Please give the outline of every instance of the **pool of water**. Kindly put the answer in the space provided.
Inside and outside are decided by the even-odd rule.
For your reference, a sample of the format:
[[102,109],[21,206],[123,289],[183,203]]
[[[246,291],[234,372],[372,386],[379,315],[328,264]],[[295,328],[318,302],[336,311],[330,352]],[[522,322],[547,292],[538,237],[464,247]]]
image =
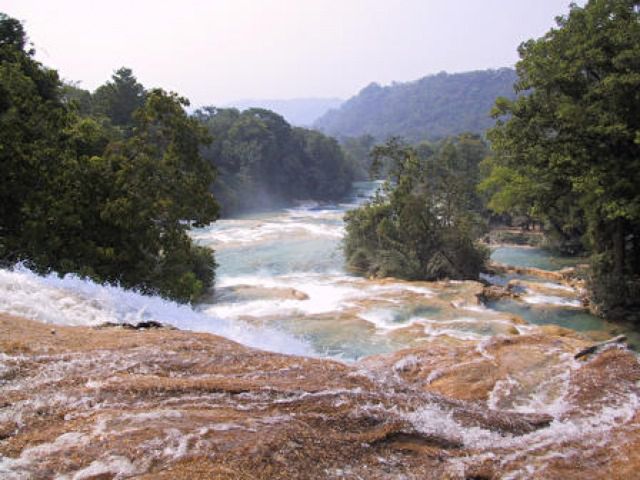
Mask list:
[[522,246],[499,246],[492,249],[491,259],[497,262],[509,265],[525,267],[531,267],[545,270],[556,271],[566,267],[572,267],[580,263],[584,263],[585,259],[581,257],[568,257],[555,255],[541,248]]

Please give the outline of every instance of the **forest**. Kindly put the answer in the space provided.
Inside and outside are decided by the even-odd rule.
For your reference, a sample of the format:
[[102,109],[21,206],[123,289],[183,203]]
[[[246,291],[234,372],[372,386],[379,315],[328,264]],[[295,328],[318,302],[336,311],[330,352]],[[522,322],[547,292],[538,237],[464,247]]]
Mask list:
[[215,268],[214,251],[195,245],[186,232],[192,227],[209,224],[222,213],[229,213],[301,199],[337,199],[350,188],[353,171],[336,141],[319,133],[291,126],[281,117],[264,109],[247,111],[203,109],[190,116],[185,109],[190,103],[179,95],[155,88],[145,88],[127,67],[118,69],[110,80],[92,92],[62,82],[56,72],[37,62],[21,22],[4,14],[0,15],[0,172],[4,180],[0,195],[0,260],[5,267],[21,262],[38,272],[75,273],[99,282],[108,282],[183,301],[194,300],[213,286]]
[[[490,148],[476,149],[476,154],[461,162],[460,151],[462,140],[446,140],[426,155],[419,153],[420,147],[400,147],[394,140],[374,150],[374,169],[381,158],[392,159],[385,194],[347,216],[346,258],[352,267],[367,274],[392,275],[416,279],[453,278],[476,278],[482,267],[480,247],[471,247],[483,233],[471,219],[501,215],[503,220],[522,216],[543,226],[548,246],[564,253],[589,257],[588,283],[592,310],[608,318],[635,318],[640,310],[640,134],[640,12],[635,1],[618,0],[603,2],[590,2],[583,8],[574,5],[568,16],[558,18],[558,26],[541,38],[520,45],[515,88],[518,97],[498,97],[491,112],[497,123],[486,133]],[[371,138],[350,139],[349,150],[356,154]],[[361,94],[360,102],[380,89],[372,86]]]
[[481,134],[495,123],[488,114],[496,98],[500,96],[510,98],[515,96],[513,85],[517,78],[514,69],[504,68],[496,70],[487,70],[453,74],[442,73],[431,75],[409,83],[395,83],[385,87],[373,82],[336,109],[331,110],[315,122],[314,126],[324,132],[342,140],[349,137],[373,136],[378,142],[385,142],[389,137],[400,136],[412,143],[436,140],[466,132]]
[[295,200],[307,200],[328,201],[341,199],[350,191],[356,168],[335,140],[316,131],[291,126],[280,116],[268,110],[252,108],[241,112],[235,109],[218,109],[214,107],[207,107],[197,111],[194,116],[206,127],[214,140],[202,150],[203,157],[218,170],[218,177],[213,187],[214,194],[222,206],[222,211],[225,215],[289,205]]
[[542,226],[553,249],[590,258],[589,284],[594,308],[611,319],[640,309],[640,28],[637,4],[627,0],[614,0],[572,7],[544,37],[521,44],[516,68],[430,76],[414,82],[383,87],[373,84],[317,122],[316,127],[341,138],[342,143],[320,132],[292,126],[271,110],[204,107],[188,115],[188,101],[177,94],[142,86],[129,68],[118,69],[110,80],[92,92],[61,81],[56,71],[37,63],[21,22],[5,15],[0,16],[0,159],[5,186],[0,192],[0,258],[5,266],[23,262],[39,272],[77,273],[98,281],[112,282],[184,301],[194,300],[213,285],[215,265],[213,251],[196,246],[186,232],[192,227],[206,225],[223,216],[287,205],[297,200],[337,201],[349,193],[353,179],[386,178],[383,190],[369,203],[347,214],[344,247],[349,268],[362,274],[417,279],[478,278],[488,254],[477,242],[486,233],[490,220],[523,217]]
[[558,27],[539,39],[526,42],[520,46],[519,53],[517,90],[522,93],[516,100],[498,98],[493,113],[498,123],[488,134],[494,154],[489,162],[491,169],[481,188],[489,195],[489,207],[498,212],[521,213],[543,223],[558,247],[572,253],[581,252],[590,256],[590,287],[594,306],[607,318],[623,318],[640,308],[640,101],[640,12],[636,1],[617,0],[602,2],[590,2],[583,8],[573,6],[568,16],[559,19]]

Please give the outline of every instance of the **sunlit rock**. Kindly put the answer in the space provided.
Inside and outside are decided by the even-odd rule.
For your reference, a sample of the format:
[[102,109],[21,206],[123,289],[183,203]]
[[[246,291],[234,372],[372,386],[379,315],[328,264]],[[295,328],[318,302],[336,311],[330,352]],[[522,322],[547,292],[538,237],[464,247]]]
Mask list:
[[589,343],[561,330],[489,338],[482,341],[426,342],[419,346],[349,364],[330,360],[284,355],[252,349],[210,334],[164,329],[57,327],[53,336],[48,325],[4,315],[0,320],[0,472],[1,478],[143,478],[147,479],[240,478],[306,479],[311,478],[432,478],[463,479],[483,475],[487,478],[622,478],[632,478],[640,463],[640,362],[635,354],[615,344],[581,362],[572,357]]

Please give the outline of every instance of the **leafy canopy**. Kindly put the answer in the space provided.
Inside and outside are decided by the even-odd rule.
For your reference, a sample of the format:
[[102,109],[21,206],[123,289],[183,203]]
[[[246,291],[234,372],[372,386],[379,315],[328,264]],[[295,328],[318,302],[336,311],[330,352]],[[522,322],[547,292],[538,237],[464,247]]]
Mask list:
[[409,279],[434,280],[445,278],[458,279],[476,279],[486,259],[486,251],[474,243],[484,228],[480,218],[481,202],[475,191],[479,175],[479,163],[487,153],[486,145],[478,136],[465,134],[444,141],[436,145],[423,144],[416,147],[407,146],[397,139],[391,139],[385,144],[374,148],[372,168],[374,174],[385,165],[389,175],[381,190],[372,201],[346,214],[346,235],[344,247],[347,264],[354,271],[373,276],[391,276]]
[[[185,301],[194,299],[213,284],[215,262],[211,251],[192,244],[186,232],[190,226],[208,223],[216,219],[218,207],[209,190],[215,178],[215,169],[200,156],[200,148],[211,141],[206,128],[185,113],[186,99],[157,89],[146,92],[127,68],[118,70],[111,81],[88,97],[79,89],[62,85],[56,72],[44,67],[33,59],[33,50],[26,50],[26,36],[19,22],[0,13],[0,179],[0,258],[4,265],[24,261],[39,271],[74,272],[100,281],[113,282]],[[79,109],[71,94],[87,101],[83,112]]]
[[[498,99],[493,113],[500,120],[489,136],[496,154],[491,175],[482,186],[491,194],[490,206],[497,211],[524,211],[546,222],[567,242],[577,238],[593,253],[594,287],[601,290],[595,297],[607,308],[623,304],[632,296],[633,280],[640,271],[640,144],[640,2],[632,0],[590,0],[583,8],[573,4],[568,16],[558,18],[558,26],[539,39],[526,42],[519,47],[517,90],[522,93],[516,100]],[[603,291],[598,285],[608,285]]]
[[242,112],[235,109],[220,109],[208,107],[196,112],[195,116],[208,130],[214,139],[212,144],[203,151],[203,155],[220,173],[218,181],[214,186],[216,197],[220,199],[226,214],[255,209],[266,208],[289,203],[293,200],[305,200],[310,199],[324,201],[335,200],[343,196],[350,190],[355,170],[335,140],[320,133],[302,128],[291,127],[281,116],[264,109],[249,109]]

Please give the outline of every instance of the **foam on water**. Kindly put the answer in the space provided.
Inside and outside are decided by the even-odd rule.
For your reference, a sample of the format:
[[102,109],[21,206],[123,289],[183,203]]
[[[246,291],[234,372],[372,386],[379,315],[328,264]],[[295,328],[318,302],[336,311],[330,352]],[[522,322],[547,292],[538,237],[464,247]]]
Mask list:
[[93,326],[108,322],[119,323],[135,323],[148,320],[169,324],[181,329],[207,332],[217,334],[246,345],[267,350],[304,355],[314,355],[314,351],[307,343],[284,332],[275,329],[259,328],[240,322],[213,316],[194,310],[191,306],[178,304],[156,296],[143,295],[138,292],[108,285],[100,285],[73,275],[67,275],[61,278],[54,274],[40,276],[23,267],[17,267],[12,270],[0,269],[0,311],[52,324]]
[[[421,323],[425,339],[446,335],[465,340],[475,340],[506,332],[509,325],[492,322],[496,312],[470,300],[463,282],[430,285],[392,280],[378,281],[352,276],[345,271],[340,241],[344,233],[343,213],[365,201],[376,188],[376,184],[364,183],[356,186],[357,194],[350,203],[329,206],[307,201],[293,208],[223,220],[205,228],[192,230],[191,234],[199,243],[217,250],[218,269],[217,283],[218,293],[210,301],[193,308],[114,287],[102,286],[69,275],[61,279],[55,276],[38,277],[24,268],[0,271],[0,310],[52,323],[71,325],[94,325],[106,322],[137,322],[151,320],[168,323],[179,328],[216,333],[251,346],[288,353],[310,354],[314,351],[305,340],[312,341],[315,351],[342,357],[349,349],[350,343],[357,344],[358,356],[381,352],[381,337],[404,339],[383,351],[407,346],[414,338],[396,330]],[[577,299],[560,296],[565,287],[547,283],[545,288],[558,288],[558,296],[528,292],[523,298],[525,304],[541,305],[530,311],[543,310],[545,304],[569,313],[582,306]],[[255,326],[256,323],[268,324],[270,328]],[[451,313],[449,305],[462,312]],[[411,329],[420,337],[420,327]],[[336,321],[328,317],[334,312]],[[456,318],[461,313],[465,321]]]
[[413,317],[407,319],[403,319],[399,312],[395,310],[379,308],[376,308],[359,313],[358,317],[373,324],[378,329],[385,331],[389,331],[406,327],[421,322],[420,318]]
[[[518,435],[492,431],[485,428],[461,425],[450,412],[435,404],[428,404],[404,416],[417,430],[425,434],[447,439],[461,444],[465,447],[477,451],[472,455],[455,460],[449,469],[459,474],[465,474],[465,467],[480,464],[483,458],[494,457],[496,450],[503,449],[513,452],[503,457],[501,464],[505,466],[514,461],[524,460],[526,469],[533,469],[537,471],[519,472],[512,472],[500,478],[546,478],[533,475],[544,471],[544,461],[538,468],[525,461],[533,455],[537,456],[541,451],[548,455],[559,455],[566,457],[576,453],[569,449],[558,451],[553,447],[565,443],[576,442],[580,444],[582,449],[606,445],[611,431],[624,425],[632,420],[640,406],[640,400],[634,392],[622,397],[611,398],[609,403],[591,415],[565,418],[555,417],[549,426],[526,434]],[[552,452],[544,452],[549,448],[553,448]]]
[[303,300],[291,299],[281,299],[259,300],[244,302],[220,302],[204,307],[207,311],[225,318],[237,318],[244,315],[248,315],[256,317],[297,312],[304,314],[318,314],[342,310],[349,305],[349,301],[364,297],[365,293],[354,285],[343,281],[350,278],[342,275],[320,275],[307,274],[303,275],[259,276],[243,276],[222,278],[218,285],[224,287],[248,286],[277,289],[282,288],[291,289],[305,294],[308,298]]
[[550,305],[555,305],[565,307],[581,308],[582,306],[580,300],[563,297],[547,295],[537,294],[530,294],[522,297],[522,300],[527,303],[537,305],[537,304]]
[[209,245],[217,249],[229,248],[276,241],[280,239],[302,238],[306,237],[339,240],[344,236],[344,228],[342,223],[343,209],[316,209],[314,204],[309,204],[293,209],[289,209],[268,215],[255,215],[237,219],[226,219],[204,228],[192,231],[191,236],[201,244]]
[[576,291],[573,287],[566,285],[556,283],[548,282],[541,282],[540,285],[546,288],[551,289],[560,290],[568,292],[574,292]]

